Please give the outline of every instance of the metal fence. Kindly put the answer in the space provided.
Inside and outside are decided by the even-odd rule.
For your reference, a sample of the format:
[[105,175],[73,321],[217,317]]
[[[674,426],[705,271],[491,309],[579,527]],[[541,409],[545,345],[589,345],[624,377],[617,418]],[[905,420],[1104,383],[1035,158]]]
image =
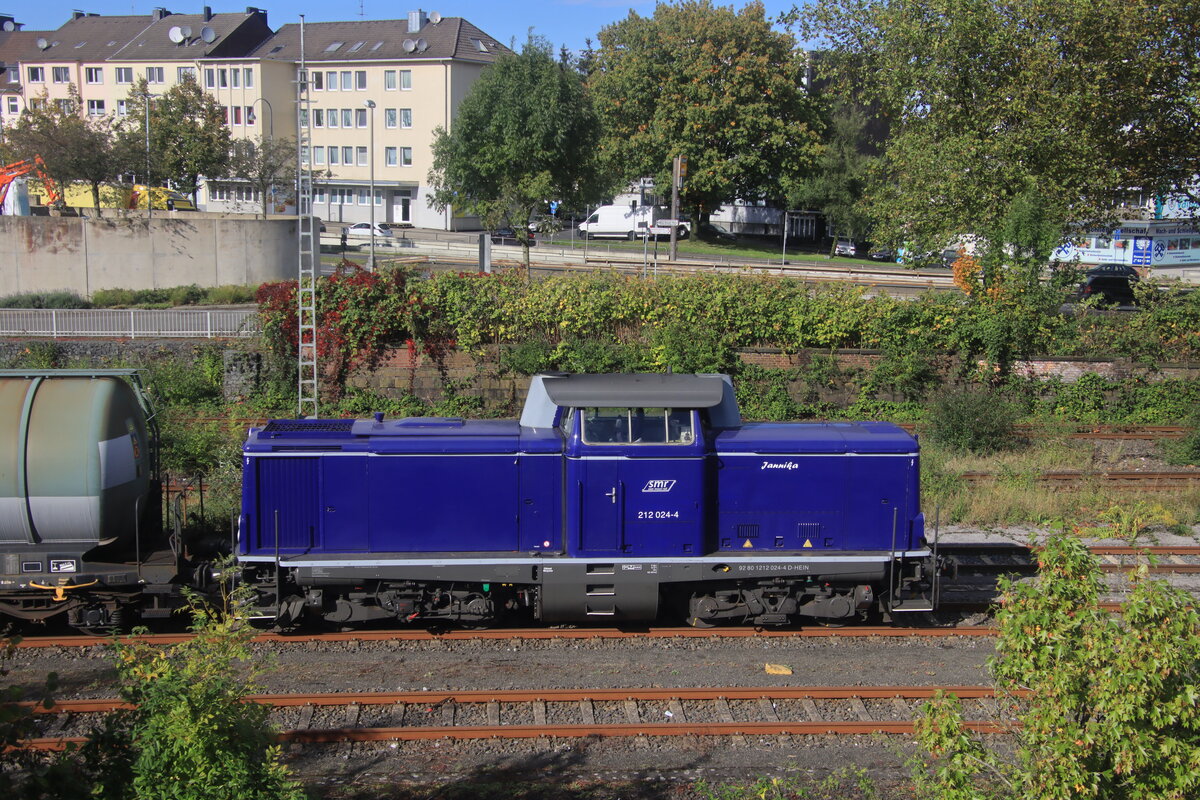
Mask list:
[[175,309],[153,310],[106,310],[0,309],[0,336],[19,336],[65,338],[79,337],[138,338],[227,338],[257,336],[259,332],[257,313],[253,308],[240,309],[187,310]]

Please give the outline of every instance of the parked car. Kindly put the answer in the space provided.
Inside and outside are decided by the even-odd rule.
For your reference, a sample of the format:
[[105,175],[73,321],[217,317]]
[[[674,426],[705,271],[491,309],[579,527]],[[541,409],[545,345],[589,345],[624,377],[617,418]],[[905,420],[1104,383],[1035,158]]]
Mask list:
[[[371,238],[371,223],[367,222],[361,222],[349,226],[346,230],[348,236],[353,237],[360,237]],[[394,235],[390,227],[387,223],[375,223],[375,237],[391,237]]]
[[855,243],[848,238],[841,237],[836,240],[835,247],[835,255],[853,257],[857,255],[857,249]]
[[[493,245],[516,246],[520,246],[521,242],[517,237],[516,231],[510,227],[499,228],[489,232],[491,241]],[[529,234],[529,246],[536,246],[536,237],[532,229]]]
[[699,235],[701,239],[717,242],[733,242],[737,241],[737,236],[733,233],[721,226],[713,223],[701,223],[699,227]]
[[868,252],[868,258],[877,261],[896,262],[897,258],[897,253],[893,248],[881,247],[873,249]]
[[1103,304],[1124,305],[1132,305],[1136,303],[1134,288],[1140,279],[1136,269],[1131,266],[1119,264],[1104,264],[1087,269],[1084,282],[1079,286],[1078,299],[1082,300],[1098,296]]

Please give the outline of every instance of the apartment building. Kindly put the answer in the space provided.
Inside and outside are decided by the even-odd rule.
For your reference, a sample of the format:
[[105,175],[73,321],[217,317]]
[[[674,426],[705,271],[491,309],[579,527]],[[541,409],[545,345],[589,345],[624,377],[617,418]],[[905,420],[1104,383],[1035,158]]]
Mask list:
[[[456,218],[450,210],[441,213],[429,207],[427,177],[432,164],[432,146],[436,127],[451,128],[453,113],[483,69],[507,48],[467,21],[414,10],[403,20],[309,23],[304,26],[305,63],[308,68],[310,107],[299,123],[308,127],[311,146],[300,155],[310,162],[314,175],[314,212],[324,219],[339,222],[368,221],[373,201],[376,220],[446,230],[478,226],[474,218]],[[264,65],[281,64],[294,71],[300,60],[300,25],[287,24],[248,56]],[[373,176],[375,193],[369,192]]]
[[[310,23],[302,26],[290,23],[272,33],[264,10],[248,6],[243,13],[214,13],[206,6],[201,14],[174,14],[161,7],[149,15],[106,16],[77,12],[58,30],[47,32],[5,31],[0,31],[0,113],[0,124],[37,102],[71,103],[72,86],[77,93],[80,114],[127,116],[131,89],[144,77],[152,97],[190,76],[225,109],[226,122],[234,138],[295,137],[299,125],[306,125],[311,146],[301,152],[314,171],[314,211],[324,219],[349,222],[370,220],[373,202],[375,220],[444,229],[478,226],[475,220],[433,210],[427,201],[434,129],[451,127],[454,111],[480,73],[506,48],[465,20],[416,10],[399,20]],[[203,210],[259,213],[265,204],[245,182],[214,178],[206,182],[198,199]],[[297,110],[296,83],[302,56],[308,68],[310,104],[306,114]],[[282,204],[265,210],[284,211]]]

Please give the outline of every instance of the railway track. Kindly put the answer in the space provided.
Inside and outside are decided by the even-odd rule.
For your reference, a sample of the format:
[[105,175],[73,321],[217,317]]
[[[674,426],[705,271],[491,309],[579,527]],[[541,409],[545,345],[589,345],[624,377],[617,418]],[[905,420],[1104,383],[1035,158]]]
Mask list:
[[[250,696],[247,700],[271,706],[280,741],[306,743],[405,741],[440,739],[496,739],[679,736],[729,736],[736,747],[748,736],[895,734],[911,733],[918,705],[939,691],[954,692],[964,703],[968,727],[976,731],[999,732],[1006,730],[993,689],[981,686],[947,686],[821,687],[794,687],[480,691],[440,691]],[[56,751],[83,740],[79,735],[89,727],[87,717],[131,707],[118,699],[59,701],[49,708],[28,707],[42,719],[42,736],[27,743],[28,748]]]
[[1005,480],[1029,481],[1038,484],[1065,488],[1089,484],[1099,484],[1111,488],[1119,488],[1134,491],[1160,491],[1192,488],[1200,485],[1200,471],[1151,472],[1112,471],[1095,473],[1073,472],[1048,472],[1030,476],[1018,476],[1014,477],[984,472],[964,472],[960,476],[965,482],[975,485]]

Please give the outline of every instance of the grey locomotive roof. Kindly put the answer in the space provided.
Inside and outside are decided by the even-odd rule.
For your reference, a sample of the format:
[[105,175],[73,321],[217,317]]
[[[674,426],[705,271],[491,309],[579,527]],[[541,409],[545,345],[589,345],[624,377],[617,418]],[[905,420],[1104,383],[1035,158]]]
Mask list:
[[[304,25],[305,57],[307,63],[335,62],[452,59],[490,63],[508,49],[484,32],[462,18],[448,17],[436,24],[426,22],[417,33],[410,34],[407,19],[367,21],[311,22]],[[300,24],[285,24],[253,52],[254,57],[293,61],[300,61]],[[428,46],[422,51],[407,52],[402,44],[408,39],[424,39]]]
[[710,408],[721,403],[725,383],[720,375],[668,374],[602,374],[598,375],[543,375],[543,383],[550,398],[557,406],[631,407],[637,406],[681,408]]

